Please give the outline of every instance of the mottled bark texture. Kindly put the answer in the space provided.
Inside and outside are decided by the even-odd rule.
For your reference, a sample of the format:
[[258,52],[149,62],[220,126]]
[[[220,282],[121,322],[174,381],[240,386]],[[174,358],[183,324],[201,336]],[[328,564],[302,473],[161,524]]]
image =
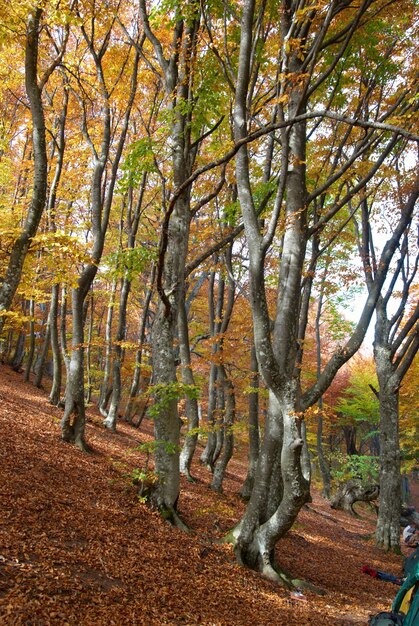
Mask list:
[[356,502],[372,502],[377,500],[380,493],[379,485],[364,485],[360,482],[355,480],[351,480],[340,486],[337,492],[333,497],[330,504],[331,508],[336,509],[342,509],[354,516],[359,517],[353,507]]
[[45,124],[41,89],[38,83],[38,48],[41,25],[42,9],[38,8],[29,14],[26,31],[25,60],[25,80],[26,92],[29,100],[32,120],[32,134],[34,169],[32,199],[20,235],[14,242],[6,271],[0,285],[0,335],[1,335],[5,319],[3,313],[9,310],[21,277],[23,265],[32,239],[36,233],[46,204],[47,190],[47,161]]
[[180,435],[180,421],[178,413],[178,398],[169,392],[177,382],[175,354],[176,327],[183,290],[190,221],[190,189],[181,188],[191,174],[198,147],[191,144],[191,117],[193,109],[193,70],[199,22],[199,5],[194,2],[187,3],[188,13],[187,21],[181,14],[180,6],[176,8],[173,35],[173,43],[167,60],[162,45],[150,26],[145,0],[140,0],[139,8],[144,33],[151,43],[159,63],[168,105],[172,118],[170,133],[172,148],[172,175],[174,194],[167,207],[163,198],[164,213],[157,271],[158,306],[152,329],[153,383],[156,389],[155,400],[157,409],[154,416],[155,452],[155,470],[158,478],[151,493],[151,500],[161,511],[165,511],[174,523],[180,523],[176,510],[179,495],[180,475],[179,455]]
[[[184,475],[191,481],[193,480],[190,470],[193,457],[195,450],[198,437],[199,415],[199,410],[198,399],[195,394],[187,394],[186,399],[187,430],[180,457],[180,472]],[[188,322],[184,295],[181,299],[178,316],[179,349],[181,362],[181,374],[183,384],[192,388],[196,386],[191,364],[191,357],[189,339]]]
[[[285,103],[278,108],[278,117],[289,122],[289,128],[281,130],[281,165],[275,202],[270,222],[261,229],[253,195],[249,153],[246,146],[241,146],[236,155],[236,180],[250,258],[249,267],[250,292],[256,352],[260,372],[269,391],[269,407],[252,494],[243,517],[227,538],[234,543],[238,560],[259,570],[270,579],[279,580],[285,578],[276,566],[274,555],[275,544],[292,526],[302,506],[309,498],[309,486],[302,452],[305,446],[302,419],[304,411],[318,401],[333,380],[338,370],[360,347],[375,307],[392,258],[408,219],[406,214],[402,215],[377,262],[377,273],[355,329],[345,346],[339,347],[322,369],[313,385],[301,392],[299,360],[301,343],[304,339],[304,323],[300,324],[304,311],[300,292],[304,284],[304,267],[307,245],[374,174],[397,144],[397,134],[391,137],[365,177],[344,197],[337,195],[320,219],[314,220],[310,205],[317,198],[350,167],[350,159],[341,167],[332,162],[328,181],[308,195],[306,184],[306,150],[308,135],[305,120],[294,121],[297,116],[305,113],[311,95],[329,74],[315,78],[316,59],[327,40],[328,29],[332,23],[337,27],[343,6],[330,4],[317,24],[310,18],[302,19],[294,4],[285,0],[281,4],[281,48],[278,61],[281,78],[278,84],[278,96]],[[234,115],[234,134],[236,142],[244,141],[248,133],[250,120],[248,116],[257,66],[254,53],[258,34],[255,1],[247,0],[243,5]],[[272,335],[264,283],[264,266],[266,253],[272,242],[280,215],[284,227],[280,250],[277,306]],[[342,30],[342,45],[338,54],[343,55],[369,5],[368,1],[355,10]],[[371,137],[366,137],[354,159],[368,148]],[[288,44],[290,36],[294,42],[304,42],[294,48]],[[349,135],[349,130],[343,137],[342,150]],[[311,79],[302,78],[307,70]]]
[[[137,87],[139,52],[135,54],[132,68],[130,89],[121,125],[120,133],[111,158],[110,151],[112,141],[110,92],[104,78],[103,59],[111,40],[110,34],[96,51],[97,42],[94,37],[94,20],[89,34],[84,26],[80,27],[95,66],[99,88],[100,97],[97,104],[101,106],[101,124],[100,149],[96,149],[88,134],[86,138],[91,150],[92,156],[91,200],[92,242],[91,262],[86,264],[79,276],[76,287],[72,291],[73,328],[71,357],[67,372],[64,415],[61,424],[63,440],[75,443],[80,449],[88,451],[89,447],[85,441],[84,356],[84,322],[83,315],[84,303],[95,278],[102,255],[120,162],[128,131],[129,122]],[[85,108],[83,109],[84,127],[88,127]]]
[[[411,257],[412,237],[410,230],[413,213],[419,197],[419,178],[415,178],[407,196],[399,198],[398,212],[400,216],[392,240],[397,235],[401,243],[392,278],[378,299],[376,317],[374,343],[374,356],[379,387],[377,394],[380,408],[380,490],[379,511],[376,532],[376,541],[379,546],[398,551],[400,546],[400,527],[401,489],[399,431],[399,388],[419,348],[419,304],[406,310],[410,299],[418,266],[418,253],[414,262]],[[372,230],[369,223],[370,213],[368,202],[365,198],[361,206],[361,226],[358,231],[359,250],[364,268],[366,286],[371,294],[373,282],[379,270],[376,260]],[[397,303],[394,311],[390,313],[390,303],[392,299]]]
[[248,417],[249,455],[248,453],[248,469],[246,478],[241,488],[240,493],[241,497],[247,500],[249,499],[253,488],[259,454],[260,444],[259,419],[259,373],[255,349],[252,345],[251,354],[251,365],[250,363],[251,375],[250,388],[248,407],[249,412]]

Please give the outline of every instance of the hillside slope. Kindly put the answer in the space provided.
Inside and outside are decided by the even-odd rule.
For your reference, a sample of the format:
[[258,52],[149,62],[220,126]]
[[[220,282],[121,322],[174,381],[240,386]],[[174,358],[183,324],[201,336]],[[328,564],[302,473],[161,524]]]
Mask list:
[[230,548],[212,543],[238,519],[243,506],[237,495],[245,469],[238,461],[231,462],[222,497],[209,491],[209,474],[197,464],[194,468],[197,484],[183,483],[179,507],[184,518],[195,532],[187,534],[173,528],[139,501],[128,475],[145,461],[136,446],[151,439],[151,435],[121,424],[116,435],[106,432],[94,411],[90,411],[87,438],[94,449],[94,454],[86,455],[61,441],[59,428],[60,410],[50,406],[44,393],[23,382],[22,377],[5,367],[0,368],[0,623],[5,625],[64,626],[195,624],[205,626],[234,625],[254,625],[365,624],[370,613],[387,609],[398,588],[361,574],[363,564],[397,574],[401,572],[401,558],[381,552],[363,537],[374,530],[372,515],[356,520],[330,509],[325,501],[315,495],[313,504],[301,513],[296,525],[278,547],[279,560],[286,569],[322,588],[326,595],[306,593],[306,601],[292,600],[286,590],[237,565]]

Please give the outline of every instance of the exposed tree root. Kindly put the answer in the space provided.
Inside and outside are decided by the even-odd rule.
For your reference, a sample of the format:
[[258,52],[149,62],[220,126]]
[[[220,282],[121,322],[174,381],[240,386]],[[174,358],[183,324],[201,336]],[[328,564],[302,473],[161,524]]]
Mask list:
[[189,526],[184,522],[176,511],[173,507],[167,507],[162,505],[158,508],[163,518],[175,527],[183,531],[188,533],[192,532]]
[[181,470],[181,474],[186,477],[187,481],[191,483],[195,483],[198,481],[190,474],[189,470],[185,469],[183,470]]

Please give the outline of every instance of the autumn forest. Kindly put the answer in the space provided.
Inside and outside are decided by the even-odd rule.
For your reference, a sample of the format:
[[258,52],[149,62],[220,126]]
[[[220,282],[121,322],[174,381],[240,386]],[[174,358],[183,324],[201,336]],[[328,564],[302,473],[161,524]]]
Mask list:
[[196,480],[196,466],[217,499],[222,497],[234,462],[244,462],[245,472],[237,489],[244,505],[222,537],[236,563],[292,590],[295,572],[284,571],[275,551],[312,499],[313,491],[338,507],[339,486],[356,483],[360,500],[377,502],[373,544],[378,549],[397,551],[400,547],[400,514],[409,478],[418,470],[418,247],[419,147],[418,14],[415,0],[226,1],[164,0],[157,2],[114,0],[0,0],[0,332],[2,371],[15,370],[26,384],[44,390],[59,423],[55,438],[79,459],[94,457],[96,446],[87,433],[92,419],[108,438],[144,430],[153,434],[140,446],[141,462],[129,472],[140,503],[186,534],[192,530],[182,507],[184,484]]

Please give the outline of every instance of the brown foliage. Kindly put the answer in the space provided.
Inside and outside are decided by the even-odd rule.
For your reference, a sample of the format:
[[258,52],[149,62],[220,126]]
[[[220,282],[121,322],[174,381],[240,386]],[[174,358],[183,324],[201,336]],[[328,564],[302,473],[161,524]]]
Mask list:
[[399,574],[401,569],[400,558],[383,554],[362,536],[374,532],[371,514],[359,520],[349,519],[344,513],[332,511],[316,494],[310,508],[302,511],[295,527],[279,545],[278,557],[285,569],[323,589],[324,596],[306,592],[306,602],[291,599],[287,591],[236,564],[230,547],[213,544],[238,518],[243,508],[237,494],[245,473],[245,464],[233,458],[226,478],[224,496],[209,491],[209,476],[204,468],[193,467],[198,483],[183,482],[179,506],[182,516],[195,532],[186,534],[172,527],[138,500],[135,490],[126,475],[145,461],[134,448],[151,437],[122,423],[116,436],[104,430],[98,417],[90,415],[87,436],[95,451],[91,456],[61,442],[59,427],[60,411],[50,406],[42,392],[23,382],[21,376],[3,367],[0,371],[0,431],[1,435],[0,512],[0,623],[7,625],[147,625],[174,624],[220,625],[317,624],[365,624],[369,613],[387,609],[397,589],[393,585],[369,578],[360,572],[362,564]]

